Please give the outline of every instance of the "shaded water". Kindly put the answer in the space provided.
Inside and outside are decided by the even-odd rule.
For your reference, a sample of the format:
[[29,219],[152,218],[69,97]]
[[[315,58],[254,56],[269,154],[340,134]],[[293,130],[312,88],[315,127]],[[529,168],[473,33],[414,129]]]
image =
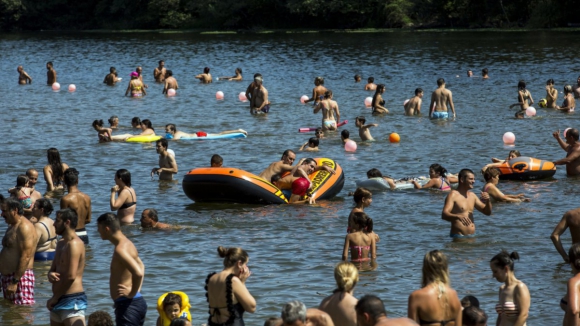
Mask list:
[[[189,294],[195,325],[208,320],[203,285],[208,272],[221,270],[222,263],[215,250],[218,245],[243,247],[250,253],[252,275],[246,284],[259,303],[257,313],[245,315],[249,325],[259,325],[269,316],[277,316],[284,302],[298,298],[312,308],[334,289],[333,266],[340,260],[348,215],[353,203],[346,193],[355,189],[355,181],[364,177],[367,170],[374,167],[391,176],[427,175],[429,165],[438,162],[454,173],[465,167],[479,170],[492,156],[503,158],[511,148],[503,146],[501,137],[506,130],[516,133],[516,148],[526,155],[554,161],[565,155],[551,135],[552,131],[578,125],[578,116],[540,109],[534,119],[515,120],[509,105],[516,102],[518,79],[525,79],[536,103],[545,95],[545,80],[554,77],[558,90],[576,81],[580,61],[573,50],[580,42],[574,33],[557,32],[477,33],[420,33],[241,35],[137,34],[13,34],[0,36],[0,67],[4,81],[0,98],[3,127],[0,131],[4,144],[0,158],[0,189],[12,187],[18,174],[33,166],[41,171],[46,162],[46,148],[58,147],[64,162],[80,171],[80,189],[92,196],[93,218],[109,210],[109,195],[116,169],[130,169],[138,198],[138,212],[149,206],[158,209],[161,221],[192,227],[185,230],[166,232],[142,231],[133,226],[123,229],[137,247],[147,270],[142,292],[150,306],[146,325],[153,325],[157,317],[155,305],[158,296],[169,290],[181,290]],[[420,286],[422,256],[429,250],[442,249],[449,255],[452,284],[461,296],[475,294],[493,320],[499,284],[491,276],[488,261],[502,249],[519,251],[522,260],[516,263],[516,275],[529,286],[532,298],[529,324],[559,324],[564,313],[557,307],[570,274],[548,237],[564,212],[576,206],[578,180],[567,178],[562,167],[551,181],[500,184],[505,193],[526,193],[533,202],[520,204],[496,204],[490,217],[475,213],[478,237],[471,243],[453,243],[448,237],[450,224],[440,219],[445,194],[426,191],[401,191],[375,194],[372,206],[367,209],[382,240],[378,245],[378,269],[362,273],[355,295],[374,293],[384,299],[390,316],[405,316],[407,296]],[[211,154],[220,153],[226,165],[258,173],[288,148],[296,149],[312,135],[297,134],[297,128],[319,126],[321,118],[297,100],[302,94],[311,94],[314,77],[322,75],[332,91],[354,140],[358,140],[353,118],[365,114],[368,122],[380,124],[371,130],[376,142],[360,143],[356,153],[344,153],[338,133],[331,133],[321,143],[319,156],[333,158],[345,169],[346,187],[335,199],[312,206],[259,206],[192,203],[183,193],[180,182],[184,174],[192,168],[209,165]],[[134,116],[150,119],[161,134],[166,123],[175,123],[180,130],[214,132],[239,128],[248,130],[249,138],[220,141],[171,141],[180,170],[175,183],[152,181],[148,174],[158,161],[153,144],[99,143],[90,122],[118,114],[122,132],[130,132],[130,119]],[[90,301],[87,314],[102,308],[112,313],[107,281],[112,245],[99,239],[95,224],[90,224],[84,285]],[[454,122],[432,122],[426,117],[405,117],[402,104],[418,86],[424,88],[426,103],[440,76],[447,80],[447,87],[452,90],[458,117]],[[49,324],[45,302],[51,294],[46,274],[50,264],[35,263],[37,303],[33,308],[14,308],[0,300],[1,325]],[[268,116],[250,116],[246,104],[236,100],[256,71],[262,73],[273,104]],[[362,102],[370,94],[352,80],[357,72],[387,85],[386,106],[394,113],[384,117],[372,117]],[[181,86],[175,98],[161,96],[162,86],[153,82],[152,71],[162,58]],[[131,70],[142,64],[149,95],[137,100],[123,97]],[[193,78],[208,65],[214,77],[232,75],[236,66],[244,69],[244,82],[217,82],[203,86]],[[45,83],[45,62],[53,61],[63,90],[54,93]],[[116,66],[124,82],[112,88],[101,83],[110,66]],[[33,85],[17,86],[15,69],[20,63],[33,78]],[[477,76],[487,66],[491,79],[465,78],[466,69],[472,69]],[[398,131],[402,140],[398,145],[387,142],[389,133]],[[214,100],[218,89],[226,93],[225,101]],[[75,93],[65,91],[72,82],[78,87]],[[571,244],[567,233],[562,237],[566,248]]]

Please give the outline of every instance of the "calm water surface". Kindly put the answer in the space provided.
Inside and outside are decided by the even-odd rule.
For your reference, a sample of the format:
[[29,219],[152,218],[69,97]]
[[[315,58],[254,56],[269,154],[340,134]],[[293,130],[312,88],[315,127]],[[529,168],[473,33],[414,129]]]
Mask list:
[[[545,96],[545,80],[554,77],[558,90],[576,81],[580,61],[573,50],[580,43],[575,33],[559,32],[477,33],[423,33],[243,35],[134,34],[13,34],[0,36],[0,67],[3,82],[0,94],[3,148],[0,157],[0,189],[14,187],[16,176],[32,166],[41,171],[46,162],[46,148],[58,147],[64,162],[80,171],[80,189],[92,197],[94,219],[109,209],[109,195],[116,169],[129,168],[138,197],[138,212],[150,206],[158,209],[161,221],[191,227],[185,230],[166,232],[144,231],[135,226],[123,229],[137,247],[147,270],[142,292],[149,304],[147,325],[153,325],[157,317],[155,306],[159,294],[178,289],[189,294],[195,325],[207,321],[207,305],[203,288],[206,275],[223,267],[216,246],[241,246],[249,252],[252,275],[246,284],[259,303],[256,314],[245,314],[248,325],[260,325],[269,316],[277,316],[284,302],[298,298],[312,308],[334,289],[333,266],[340,260],[348,215],[354,201],[346,195],[371,167],[396,177],[427,174],[429,165],[438,162],[454,173],[465,167],[479,170],[492,156],[504,158],[511,148],[503,145],[501,138],[506,130],[516,133],[516,148],[526,155],[555,161],[565,155],[551,135],[554,130],[578,126],[578,114],[564,114],[539,108],[536,118],[515,120],[509,105],[516,102],[518,80],[525,79],[536,103]],[[502,249],[519,252],[522,260],[516,263],[516,276],[529,286],[532,298],[529,325],[556,325],[564,315],[558,306],[570,274],[548,237],[564,212],[577,206],[579,180],[567,178],[562,167],[551,181],[500,184],[507,193],[523,192],[533,199],[531,203],[494,205],[492,217],[475,213],[478,237],[472,243],[453,243],[448,237],[450,225],[440,218],[445,194],[427,191],[401,191],[376,194],[368,211],[382,240],[378,245],[378,269],[362,273],[355,295],[376,294],[384,299],[390,316],[405,316],[408,295],[420,286],[422,256],[429,250],[442,249],[449,255],[452,284],[461,296],[476,295],[493,321],[499,283],[492,279],[488,261]],[[370,130],[377,141],[359,144],[357,153],[344,153],[338,133],[331,133],[321,143],[319,156],[333,158],[345,169],[346,187],[335,199],[312,206],[259,206],[192,203],[183,193],[180,180],[189,169],[208,165],[211,154],[220,153],[227,165],[258,173],[288,148],[296,149],[312,135],[296,133],[298,128],[319,126],[321,118],[299,102],[299,96],[311,93],[315,76],[322,75],[333,92],[352,136],[359,141],[353,119],[360,114],[379,126]],[[99,143],[90,123],[95,119],[105,119],[118,114],[122,132],[130,132],[131,117],[149,118],[161,134],[166,123],[175,123],[181,131],[217,131],[242,128],[248,131],[249,138],[220,141],[173,141],[169,147],[175,150],[180,171],[174,183],[161,183],[148,177],[157,161],[154,144]],[[108,271],[113,245],[99,239],[95,224],[90,224],[84,286],[91,302],[87,313],[102,309],[112,312],[108,289]],[[445,78],[455,100],[458,119],[452,122],[432,122],[426,117],[404,117],[402,102],[413,95],[415,87],[423,87],[427,103],[439,77]],[[51,293],[46,277],[49,263],[35,263],[37,305],[32,308],[15,308],[0,300],[1,325],[50,324],[45,304]],[[273,104],[269,116],[251,116],[237,97],[257,71],[262,73]],[[386,106],[394,113],[384,117],[372,117],[362,102],[370,94],[352,79],[358,73],[387,85]],[[162,86],[153,82],[152,71],[162,58],[181,86],[175,98],[161,96]],[[131,70],[142,64],[149,95],[142,99],[123,98]],[[214,76],[231,76],[237,66],[243,68],[245,81],[201,85],[193,77],[209,65]],[[45,62],[53,61],[63,90],[54,93],[45,83]],[[110,66],[116,67],[124,81],[112,88],[101,83]],[[21,63],[34,80],[32,85],[18,87],[16,68]],[[477,74],[486,66],[490,71],[490,80],[464,77],[468,68]],[[391,131],[402,135],[399,145],[387,142]],[[217,90],[225,92],[225,101],[215,101]],[[78,87],[75,93],[65,91],[72,82]],[[571,244],[567,233],[563,238],[566,249]],[[44,180],[37,185],[44,190]]]

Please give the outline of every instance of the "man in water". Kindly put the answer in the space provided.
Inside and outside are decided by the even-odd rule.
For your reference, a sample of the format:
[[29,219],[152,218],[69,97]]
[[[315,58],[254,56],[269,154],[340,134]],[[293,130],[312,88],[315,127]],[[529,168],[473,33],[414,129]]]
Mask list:
[[38,171],[33,168],[31,168],[26,171],[26,175],[28,176],[29,180],[29,187],[33,189],[33,190],[30,196],[32,203],[33,203],[38,199],[42,198],[43,197],[41,193],[35,189],[35,187],[38,181]]
[[[257,87],[255,82],[256,81],[252,81],[248,86],[245,93],[246,98],[250,103],[250,109],[251,107],[251,103],[252,103],[251,99],[253,95],[254,89]],[[257,74],[254,74],[254,80],[256,79],[255,78],[260,77],[261,79],[262,75],[259,73],[255,73]]]
[[281,187],[285,189],[291,189],[292,191],[289,201],[291,203],[302,202],[311,186],[311,182],[308,177],[308,176],[316,171],[323,170],[335,175],[335,171],[331,168],[325,165],[318,166],[315,160],[311,158],[305,158],[295,167],[294,167],[291,174],[281,179],[280,182]]
[[78,178],[79,172],[74,168],[68,168],[64,173],[64,182],[68,190],[68,194],[62,197],[60,203],[60,209],[71,208],[75,211],[77,215],[76,230],[76,234],[85,244],[89,244],[89,240],[85,225],[91,222],[91,211],[92,209],[90,196],[82,192],[78,188]]
[[468,70],[467,73],[467,77],[473,77],[473,71],[472,70]]
[[215,136],[236,133],[242,133],[248,135],[246,131],[242,129],[232,130],[223,131],[219,133],[208,133],[201,131],[195,132],[197,133],[190,134],[177,130],[175,124],[167,124],[165,127],[165,131],[166,133],[165,138],[168,139],[178,140],[184,137],[191,138],[200,137]]
[[202,74],[198,74],[195,78],[200,80],[200,82],[206,84],[214,82],[210,73],[210,69],[209,67],[205,67],[203,72]]
[[459,184],[457,190],[452,190],[446,197],[442,213],[442,219],[451,222],[451,226],[450,237],[455,238],[459,238],[475,234],[475,226],[473,216],[474,207],[485,215],[491,215],[492,210],[492,206],[490,198],[487,192],[481,192],[481,200],[471,191],[475,182],[474,172],[468,169],[463,169],[458,173]]
[[273,175],[280,175],[284,173],[284,172],[288,172],[293,170],[294,166],[292,166],[296,158],[296,154],[292,150],[288,149],[284,151],[280,161],[273,162],[263,171],[258,176],[264,179],[270,181]]
[[47,62],[46,66],[47,70],[47,85],[51,86],[53,84],[57,82],[57,75],[56,71],[53,67],[53,63],[51,62]]
[[566,158],[552,162],[556,165],[566,165],[566,171],[568,176],[575,176],[580,175],[580,150],[579,133],[578,129],[573,128],[567,131],[565,137],[565,142],[560,136],[560,132],[559,130],[553,133],[554,139],[555,137],[562,149],[567,152]]
[[19,74],[18,83],[21,85],[30,84],[32,83],[32,79],[23,69],[23,65],[22,67],[21,65],[17,67],[17,71]]
[[138,74],[138,79],[143,83],[143,87],[146,88],[148,88],[148,85],[143,82],[143,76],[142,71],[143,73],[143,68],[141,66],[137,66],[135,72],[139,73]]
[[167,94],[168,89],[172,89],[176,90],[178,89],[178,85],[177,81],[173,76],[172,70],[166,70],[165,81],[164,79],[165,85],[162,94]]
[[140,223],[142,228],[163,229],[172,229],[171,225],[159,222],[158,219],[158,213],[155,209],[151,208],[147,208],[145,209],[144,209],[141,215]]
[[115,246],[110,266],[110,277],[109,281],[110,295],[114,302],[115,314],[115,321],[117,326],[128,326],[143,325],[145,320],[147,309],[147,305],[140,292],[145,273],[145,266],[139,257],[137,249],[134,245],[121,231],[119,221],[116,215],[112,213],[104,213],[97,219],[98,231],[102,239],[110,241]]
[[8,225],[8,227],[2,240],[2,249],[0,252],[0,280],[4,298],[16,305],[35,305],[34,292],[35,279],[33,271],[34,255],[38,240],[34,225],[27,219],[23,215],[23,208],[19,201],[10,198],[4,199],[0,194],[0,207],[2,211],[1,215]]
[[250,105],[251,109],[250,112],[251,114],[264,113],[268,113],[270,109],[270,103],[268,99],[268,92],[266,88],[262,84],[262,77],[257,77],[254,79],[255,87],[251,98]]
[[159,155],[159,168],[156,167],[151,170],[151,177],[155,174],[159,174],[159,180],[173,180],[173,174],[176,174],[178,171],[178,167],[175,158],[167,152],[168,144],[167,139],[163,138],[156,142],[156,150]]
[[488,68],[484,68],[483,70],[482,68],[482,78],[485,79],[489,79],[488,70]]
[[415,96],[409,100],[405,105],[404,103],[405,114],[410,116],[415,115],[419,115],[421,110],[422,98],[424,94],[423,90],[421,88],[417,88],[415,91]]
[[159,64],[157,68],[155,68],[153,74],[156,82],[160,83],[164,81],[166,73],[166,69],[164,68],[164,64],[165,65],[163,60],[161,60],[157,63]]
[[64,325],[85,326],[85,313],[87,306],[87,297],[83,289],[82,281],[85,264],[85,247],[83,241],[76,235],[75,230],[78,220],[78,216],[74,210],[67,208],[56,213],[56,218],[54,224],[56,232],[61,238],[57,245],[55,252],[55,258],[48,273],[48,279],[52,286],[52,291],[53,295],[48,301],[46,305],[50,312],[51,324]]
[[220,155],[216,154],[213,154],[210,160],[210,167],[222,167],[223,165],[223,159]]
[[104,83],[109,86],[114,86],[117,81],[118,81],[116,69],[115,67],[110,67],[110,73],[105,76],[103,83]]
[[573,86],[573,90],[574,98],[576,99],[580,99],[580,75],[577,80],[577,84]]
[[437,80],[438,89],[433,92],[431,97],[431,101],[429,106],[430,114],[430,118],[435,119],[444,119],[448,118],[448,111],[447,104],[450,107],[453,114],[453,118],[457,117],[456,116],[455,110],[452,98],[452,92],[445,88],[445,81],[442,77]]
[[296,300],[289,302],[283,307],[281,314],[282,326],[335,326],[330,316],[326,313],[318,309],[307,309],[303,302]]
[[357,303],[355,307],[358,326],[412,326],[417,325],[414,321],[408,318],[397,318],[393,319],[387,317],[387,313],[382,300],[376,296],[372,295],[364,295]]
[[551,235],[551,239],[556,249],[562,257],[566,263],[569,263],[569,258],[566,251],[563,246],[560,237],[569,227],[572,240],[572,244],[580,242],[580,208],[576,208],[565,212],[562,218],[555,228]]

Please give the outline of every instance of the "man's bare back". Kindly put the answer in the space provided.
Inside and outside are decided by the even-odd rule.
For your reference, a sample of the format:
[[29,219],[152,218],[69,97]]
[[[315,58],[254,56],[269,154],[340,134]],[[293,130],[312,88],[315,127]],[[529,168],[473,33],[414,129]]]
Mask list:
[[[132,279],[134,272],[138,272],[140,275],[144,275],[145,269],[144,265],[138,255],[137,249],[131,241],[124,237],[115,247],[111,263],[110,270],[111,274],[109,283],[110,287],[110,294],[112,299],[115,300],[122,296],[130,296],[130,292],[133,288]],[[140,291],[142,284],[138,284],[131,295],[133,296]]]
[[564,214],[562,218],[558,224],[555,228],[551,236],[552,241],[557,250],[561,255],[566,262],[569,262],[569,258],[566,251],[563,246],[561,242],[560,236],[569,228],[572,240],[572,244],[580,242],[580,208],[576,208],[568,211]]
[[69,192],[68,194],[61,198],[60,205],[61,209],[67,208],[71,208],[75,210],[78,216],[78,221],[76,229],[79,230],[85,228],[85,224],[90,223],[91,221],[91,198],[86,194],[77,190],[74,192]]
[[404,105],[405,111],[405,115],[416,115],[420,114],[420,110],[422,102],[421,98],[417,96],[416,96],[412,98]]

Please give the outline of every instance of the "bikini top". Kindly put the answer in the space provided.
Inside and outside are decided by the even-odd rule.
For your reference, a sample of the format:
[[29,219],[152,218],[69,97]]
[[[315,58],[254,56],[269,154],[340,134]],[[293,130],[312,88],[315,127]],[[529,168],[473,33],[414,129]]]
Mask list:
[[441,177],[441,185],[439,189],[439,190],[443,190],[443,191],[451,189],[450,185],[445,181],[445,178]]
[[496,304],[495,309],[498,314],[504,314],[507,316],[516,316],[520,314],[519,307],[513,302],[505,302],[502,304],[500,303]]
[[[243,312],[245,311],[240,303],[233,304],[233,300],[232,279],[235,274],[231,274],[226,277],[226,300],[227,304],[226,307],[213,307],[209,306],[209,311],[208,326],[244,326],[245,324],[242,318]],[[229,318],[223,323],[217,323],[212,321],[212,317],[221,315],[220,309],[227,308],[229,314]],[[205,286],[207,301],[209,305],[209,299],[208,284],[211,277],[217,273],[213,272],[208,275],[206,279]]]
[[441,324],[439,325],[444,326],[448,323],[453,322],[456,320],[454,319],[445,320],[439,321],[426,321],[420,318],[419,319],[419,324],[422,325]]
[[[119,210],[124,209],[126,209],[135,205],[136,205],[136,201],[132,201],[134,202],[125,203],[119,207]],[[133,193],[130,191],[129,191],[133,200],[134,200]]]
[[47,226],[47,225],[42,222],[38,222],[38,224],[41,224],[46,230],[49,237],[42,245],[37,246],[37,247],[41,246],[45,246],[51,244],[49,243],[53,241],[58,239],[56,235],[54,237],[50,237],[50,232]]

